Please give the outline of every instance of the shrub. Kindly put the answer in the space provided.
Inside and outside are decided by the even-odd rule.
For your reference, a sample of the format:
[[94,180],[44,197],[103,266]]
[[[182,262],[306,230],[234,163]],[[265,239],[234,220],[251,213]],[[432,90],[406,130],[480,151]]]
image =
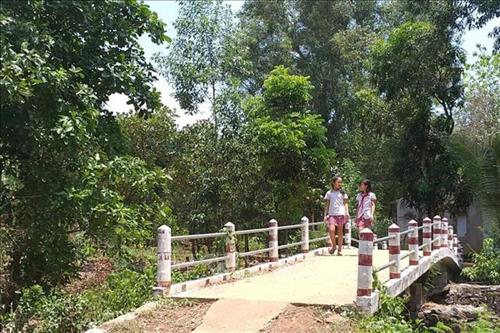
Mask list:
[[487,238],[483,241],[483,246],[481,252],[472,254],[474,263],[472,267],[468,267],[463,269],[462,273],[471,280],[474,281],[489,284],[500,284],[500,249],[494,247],[493,239]]

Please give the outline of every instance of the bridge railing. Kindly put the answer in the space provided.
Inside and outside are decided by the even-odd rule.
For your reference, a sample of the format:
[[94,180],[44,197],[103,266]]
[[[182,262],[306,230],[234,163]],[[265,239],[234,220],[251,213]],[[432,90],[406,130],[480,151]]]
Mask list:
[[[432,221],[427,217],[423,219],[423,225],[419,227],[415,220],[411,220],[408,225],[408,230],[402,232],[399,226],[395,224],[391,225],[388,230],[388,236],[377,239],[374,239],[374,234],[370,229],[366,228],[360,232],[358,259],[357,302],[363,306],[367,305],[367,295],[369,298],[372,294],[373,273],[377,273],[385,269],[389,269],[389,280],[395,280],[400,279],[402,270],[401,265],[402,260],[409,257],[409,267],[414,266],[418,266],[422,258],[431,256],[433,252],[440,250],[442,248],[448,248],[452,251],[454,255],[458,256],[459,252],[459,244],[457,235],[454,233],[453,226],[448,226],[448,219],[435,216]],[[388,240],[388,262],[378,267],[373,267],[373,251],[376,243]],[[401,254],[401,235],[408,235],[408,252]],[[419,244],[419,231],[422,230],[422,244]],[[419,254],[422,249],[422,256]]]
[[[259,254],[267,253],[270,262],[277,262],[279,259],[280,250],[296,247],[300,246],[300,253],[309,253],[309,245],[313,243],[326,241],[326,246],[331,246],[331,244],[329,236],[321,237],[310,239],[309,234],[310,228],[319,225],[324,225],[324,221],[310,223],[308,217],[302,217],[301,223],[288,225],[278,226],[278,222],[273,218],[268,222],[267,227],[254,229],[240,230],[236,230],[235,225],[230,222],[226,223],[222,232],[199,234],[171,236],[171,230],[168,226],[164,225],[158,228],[157,263],[157,289],[161,289],[163,293],[170,290],[172,270],[219,262],[224,262],[224,267],[226,272],[234,272],[237,266],[237,259]],[[172,258],[172,242],[189,240],[202,239],[218,238],[223,236],[225,240],[225,255],[213,258],[183,262],[173,263]],[[268,233],[268,242],[266,248],[237,253],[236,250],[236,236],[252,234],[258,234],[261,233]],[[278,242],[278,232],[291,229],[301,229],[301,241],[279,245]],[[351,238],[351,222],[346,223],[346,235],[344,235],[345,246],[350,247],[352,241],[358,241]]]

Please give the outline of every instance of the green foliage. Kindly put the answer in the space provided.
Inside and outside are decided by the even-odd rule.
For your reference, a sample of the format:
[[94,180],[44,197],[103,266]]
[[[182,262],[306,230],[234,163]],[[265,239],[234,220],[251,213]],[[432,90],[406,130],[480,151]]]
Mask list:
[[147,5],[133,0],[127,2],[105,1],[73,1],[55,2],[33,1],[20,3],[9,1],[0,4],[0,49],[2,64],[0,69],[1,149],[0,157],[1,171],[0,205],[2,209],[1,226],[16,241],[8,244],[6,251],[8,260],[2,267],[9,282],[6,289],[1,288],[2,302],[11,303],[16,297],[13,291],[35,284],[50,287],[63,283],[76,273],[78,263],[83,259],[75,241],[75,233],[82,233],[91,238],[98,238],[117,249],[126,236],[134,243],[152,235],[150,225],[141,222],[165,219],[158,216],[168,211],[163,200],[158,201],[164,186],[163,178],[158,171],[150,171],[136,158],[120,156],[123,148],[121,135],[115,120],[104,107],[112,93],[124,93],[137,111],[150,113],[160,107],[159,94],[151,85],[155,78],[152,67],[146,60],[138,40],[145,33],[157,44],[169,39],[164,34],[165,26]]
[[186,281],[195,280],[200,278],[209,276],[213,274],[213,270],[209,269],[210,268],[206,265],[197,265],[184,272],[182,272],[178,270],[174,270],[172,273],[172,283],[180,283]]
[[94,290],[88,290],[79,295],[72,295],[62,292],[45,292],[40,285],[35,285],[22,291],[19,303],[16,309],[12,312],[0,317],[0,321],[6,332],[28,331],[33,332],[81,332],[93,325],[113,318],[141,305],[151,297],[151,289],[155,280],[154,271],[149,269],[142,273],[126,270],[111,274],[102,286]]
[[316,189],[322,189],[328,178],[329,166],[334,155],[334,151],[325,147],[326,130],[320,117],[308,110],[309,94],[312,88],[307,78],[288,74],[288,69],[278,65],[270,74],[264,83],[262,96],[253,97],[246,101],[245,110],[250,119],[252,133],[256,141],[258,148],[260,164],[265,177],[272,183],[272,189],[275,205],[276,217],[280,220],[298,220],[305,213],[304,208],[300,206],[300,202],[316,201]]
[[471,280],[488,284],[500,284],[500,249],[497,244],[494,244],[492,238],[486,238],[483,242],[481,252],[472,254],[474,263],[472,267],[467,267],[463,269],[462,273]]

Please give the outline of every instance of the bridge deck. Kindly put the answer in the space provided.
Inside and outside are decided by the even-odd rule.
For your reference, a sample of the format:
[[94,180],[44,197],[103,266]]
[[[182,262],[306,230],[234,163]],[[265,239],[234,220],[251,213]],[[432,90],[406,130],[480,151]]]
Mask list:
[[[233,282],[208,287],[177,294],[175,297],[185,297],[219,299],[238,299],[310,304],[334,304],[341,305],[353,303],[356,297],[358,260],[357,249],[344,249],[343,256],[315,256],[297,264],[281,267],[272,272],[262,274],[246,278]],[[380,266],[388,261],[388,250],[375,250],[373,257],[375,267]],[[386,269],[378,273],[378,277],[382,282],[388,280],[390,272]],[[401,269],[408,267],[408,257],[401,261]]]

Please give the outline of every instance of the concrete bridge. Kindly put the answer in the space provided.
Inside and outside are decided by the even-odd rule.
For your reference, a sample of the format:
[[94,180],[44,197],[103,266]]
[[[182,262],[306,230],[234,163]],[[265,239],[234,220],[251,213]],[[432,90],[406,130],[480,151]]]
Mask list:
[[[359,239],[351,238],[351,223],[347,226],[343,256],[328,255],[328,246],[309,251],[309,247],[312,243],[328,241],[328,237],[309,239],[310,228],[324,222],[310,223],[305,216],[299,224],[279,226],[276,220],[271,220],[265,228],[246,230],[235,230],[234,224],[226,223],[224,232],[207,234],[172,236],[169,226],[161,226],[158,230],[158,269],[156,293],[174,297],[224,300],[231,309],[218,309],[223,312],[233,310],[235,325],[242,324],[234,309],[250,303],[254,312],[264,311],[269,316],[287,304],[355,305],[364,313],[375,314],[379,305],[379,291],[374,288],[373,278],[377,277],[389,295],[396,296],[410,290],[415,294],[415,288],[409,288],[436,263],[445,264],[449,269],[460,270],[462,265],[458,239],[446,218],[435,216],[432,221],[428,218],[423,219],[420,227],[415,220],[410,221],[408,230],[402,231],[395,223],[389,227],[388,236],[377,239],[370,229],[361,229]],[[196,261],[172,263],[171,242],[216,237],[225,237],[225,256]],[[215,262],[224,262],[225,272],[196,280],[171,285],[171,270]],[[235,251],[236,235],[268,233],[268,248],[239,253]],[[237,258],[266,253],[269,262],[240,270],[236,269]],[[278,245],[278,235],[279,231],[296,228],[301,230],[301,242]],[[216,314],[207,328],[197,331],[225,331],[209,325],[220,325],[221,316]],[[280,259],[280,251],[287,248],[300,248],[299,253]],[[407,235],[408,250],[401,250],[401,237]],[[255,312],[252,321],[259,316],[267,317]],[[243,309],[247,316],[250,309]],[[226,328],[234,324],[228,323]],[[355,248],[352,243],[358,243]]]

